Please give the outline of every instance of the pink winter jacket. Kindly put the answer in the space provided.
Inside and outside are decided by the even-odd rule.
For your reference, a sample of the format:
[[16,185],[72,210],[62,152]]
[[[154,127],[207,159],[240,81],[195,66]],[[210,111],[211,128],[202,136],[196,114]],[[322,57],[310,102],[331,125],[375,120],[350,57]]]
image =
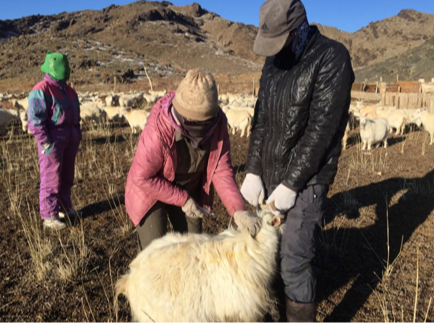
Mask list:
[[[169,110],[176,91],[172,91],[162,98],[154,105],[147,120],[147,124],[141,135],[136,153],[127,178],[125,194],[125,204],[127,212],[136,227],[148,211],[157,201],[182,207],[188,199],[188,192],[172,184],[175,176],[177,161],[177,155],[175,143],[175,132]],[[198,202],[208,209],[212,206],[214,194],[213,185],[230,215],[239,210],[245,210],[245,204],[235,181],[231,164],[229,135],[227,129],[227,118],[220,109],[220,118],[212,136],[209,158],[205,176],[203,176],[201,198]]]

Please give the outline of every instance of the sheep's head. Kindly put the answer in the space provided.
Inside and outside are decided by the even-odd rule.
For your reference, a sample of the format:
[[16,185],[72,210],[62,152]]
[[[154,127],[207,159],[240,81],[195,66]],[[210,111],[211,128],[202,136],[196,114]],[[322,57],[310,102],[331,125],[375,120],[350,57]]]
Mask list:
[[417,120],[421,118],[421,115],[424,110],[419,108],[420,109],[416,109],[412,116],[413,119],[417,121]]
[[361,129],[365,129],[365,128],[367,121],[367,114],[363,115],[365,116],[360,116],[360,127]]

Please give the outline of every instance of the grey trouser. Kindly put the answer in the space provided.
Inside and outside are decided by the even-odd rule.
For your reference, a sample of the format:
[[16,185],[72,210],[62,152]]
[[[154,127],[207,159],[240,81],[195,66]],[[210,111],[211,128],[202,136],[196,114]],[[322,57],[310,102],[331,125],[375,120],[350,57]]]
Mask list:
[[168,216],[173,227],[174,231],[182,233],[202,233],[202,218],[196,218],[186,217],[185,214],[180,207],[165,204],[159,201],[148,211],[148,212],[136,228],[137,234],[139,251],[140,251],[147,247],[152,241],[165,235],[167,231],[167,220]]
[[325,212],[325,204],[327,197],[328,185],[316,184],[318,185],[309,186],[299,193],[294,207],[289,210],[285,224],[286,226],[282,237],[280,253],[281,263],[281,274],[284,284],[285,295],[292,301],[300,303],[310,303],[315,302],[316,290],[316,279],[313,272],[311,263],[315,254],[315,239],[319,231],[322,218]]

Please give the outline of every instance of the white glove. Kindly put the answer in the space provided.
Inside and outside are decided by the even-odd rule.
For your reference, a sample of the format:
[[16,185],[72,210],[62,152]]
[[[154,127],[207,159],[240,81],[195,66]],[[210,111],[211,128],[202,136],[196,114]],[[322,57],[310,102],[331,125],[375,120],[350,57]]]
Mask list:
[[261,177],[255,174],[247,173],[242,185],[240,191],[245,200],[250,204],[256,207],[258,204],[262,204],[265,196],[265,192]]
[[234,212],[234,218],[235,222],[237,225],[239,230],[246,228],[252,236],[255,236],[259,231],[261,227],[262,223],[262,219],[252,214],[248,211],[242,210]]
[[274,206],[275,204],[276,211],[271,211],[276,215],[285,213],[294,206],[297,196],[297,192],[290,189],[282,184],[277,186],[277,187],[269,197],[265,203],[270,204],[274,201]]
[[188,198],[184,206],[182,207],[182,211],[184,212],[186,216],[193,218],[203,218],[204,214],[200,209],[200,207],[191,197],[189,198]]

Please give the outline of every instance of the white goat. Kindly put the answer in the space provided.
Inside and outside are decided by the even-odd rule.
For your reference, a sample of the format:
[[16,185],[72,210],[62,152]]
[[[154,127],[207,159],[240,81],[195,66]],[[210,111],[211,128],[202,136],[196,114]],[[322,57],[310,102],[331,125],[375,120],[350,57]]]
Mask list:
[[120,112],[121,108],[119,107],[105,107],[101,108],[105,111],[106,121],[107,122],[117,122],[120,126],[123,122],[123,118],[120,116]]
[[119,96],[115,95],[107,95],[105,98],[106,107],[114,107],[118,105],[119,101]]
[[236,130],[241,130],[241,138],[246,134],[247,138],[250,136],[251,120],[252,118],[249,112],[245,109],[233,109],[228,106],[222,107],[222,109],[226,116],[228,121],[228,124],[232,130],[232,134],[235,136]]
[[368,119],[363,116],[360,119],[360,134],[363,145],[362,150],[366,150],[366,145],[368,146],[368,150],[371,150],[371,146],[376,143],[383,141],[384,145],[384,148],[387,148],[387,140],[389,129],[387,120],[383,118],[379,118],[375,120]]
[[405,127],[406,124],[408,119],[407,115],[404,111],[396,109],[397,108],[378,107],[377,110],[377,115],[382,118],[384,118],[388,121],[389,129],[390,132],[393,132],[393,128],[397,129],[396,130],[396,135],[400,135],[404,133]]
[[137,104],[137,103],[143,96],[143,94],[141,93],[137,93],[135,94],[122,94],[119,98],[119,105],[122,107],[132,107]]
[[119,279],[116,284],[115,308],[117,308],[117,296],[122,293],[126,296],[130,304],[133,320],[139,321],[168,322],[172,321],[187,322],[260,321],[265,314],[273,309],[274,302],[270,292],[273,275],[276,270],[276,260],[278,251],[280,218],[274,217],[268,211],[263,213],[263,225],[254,239],[245,229],[241,232],[231,228],[216,236],[201,234],[182,235],[178,233],[170,233],[154,241],[134,259],[130,265],[130,272]]
[[125,118],[129,124],[132,130],[133,135],[134,134],[138,132],[137,131],[139,128],[141,132],[142,131],[146,125],[149,112],[146,111],[141,109],[134,109],[122,107],[120,110],[119,115],[120,116]]
[[18,112],[17,110],[1,109],[0,110],[0,133],[4,131],[9,124],[10,123],[13,121],[18,120]]
[[19,117],[21,121],[22,127],[22,131],[25,132],[29,132],[28,129],[28,117],[27,112],[26,110],[23,110],[19,111]]
[[418,109],[414,112],[413,116],[416,120],[420,120],[424,128],[430,135],[430,144],[431,146],[434,142],[434,115],[424,110]]
[[84,122],[91,122],[100,123],[104,120],[105,116],[105,111],[91,103],[86,102],[80,105],[80,113],[81,121]]
[[20,110],[24,110],[27,111],[28,109],[28,98],[26,98],[19,100],[13,99],[12,101],[13,107],[17,108],[20,112]]
[[145,93],[144,92],[143,97],[146,101],[149,106],[151,106],[155,104],[161,96],[157,93],[153,93],[149,94]]
[[149,91],[150,94],[159,95],[157,96],[162,97],[167,94],[167,90],[160,91],[150,90]]

